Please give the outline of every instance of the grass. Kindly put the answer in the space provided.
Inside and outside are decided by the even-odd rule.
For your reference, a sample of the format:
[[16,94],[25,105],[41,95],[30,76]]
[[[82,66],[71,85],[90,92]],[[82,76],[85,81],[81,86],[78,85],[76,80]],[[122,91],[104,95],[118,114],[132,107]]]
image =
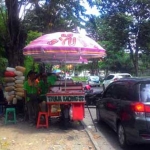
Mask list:
[[73,81],[80,82],[85,82],[87,79],[87,77],[72,77]]

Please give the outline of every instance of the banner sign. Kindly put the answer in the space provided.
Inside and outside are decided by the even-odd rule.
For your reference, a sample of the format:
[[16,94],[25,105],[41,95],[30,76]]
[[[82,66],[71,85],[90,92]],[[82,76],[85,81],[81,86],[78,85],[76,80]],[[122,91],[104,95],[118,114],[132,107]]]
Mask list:
[[81,101],[85,101],[85,97],[83,96],[73,96],[69,95],[71,96],[47,96],[47,102],[68,102],[66,101],[70,102],[74,101],[75,102]]

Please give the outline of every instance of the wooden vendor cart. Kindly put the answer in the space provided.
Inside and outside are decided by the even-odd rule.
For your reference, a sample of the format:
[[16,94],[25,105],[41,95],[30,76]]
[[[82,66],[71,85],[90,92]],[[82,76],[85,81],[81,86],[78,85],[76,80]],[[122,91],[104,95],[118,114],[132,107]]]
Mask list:
[[[85,115],[84,107],[85,101],[85,94],[83,90],[82,84],[66,84],[66,87],[63,86],[65,85],[59,85],[59,89],[61,86],[61,90],[58,91],[60,92],[53,93],[55,92],[50,92],[46,94],[47,99],[48,115],[50,117],[61,117],[63,121],[71,121],[69,120],[75,121],[79,121],[83,120],[83,119]],[[57,87],[57,85],[56,85],[52,87]],[[54,108],[57,111],[53,111]],[[66,115],[63,115],[64,114]]]

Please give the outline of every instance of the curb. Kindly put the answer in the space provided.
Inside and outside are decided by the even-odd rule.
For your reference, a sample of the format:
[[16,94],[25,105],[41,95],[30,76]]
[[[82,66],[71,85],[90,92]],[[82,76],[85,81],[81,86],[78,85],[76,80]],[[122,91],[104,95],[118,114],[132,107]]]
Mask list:
[[95,150],[100,150],[100,149],[97,142],[95,141],[92,135],[88,129],[87,129],[85,124],[82,120],[81,123],[85,130],[87,134],[95,148]]

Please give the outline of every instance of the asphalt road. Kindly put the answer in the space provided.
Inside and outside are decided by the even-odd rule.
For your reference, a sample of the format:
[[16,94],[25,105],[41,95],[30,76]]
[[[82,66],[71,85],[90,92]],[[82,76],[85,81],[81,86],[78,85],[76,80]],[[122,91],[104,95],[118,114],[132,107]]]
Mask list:
[[[87,129],[91,131],[91,132],[94,136],[95,141],[97,144],[100,150],[123,150],[119,145],[117,137],[117,135],[108,125],[104,123],[98,124],[96,118],[96,111],[94,106],[88,106],[91,108],[85,108],[85,119],[83,120]],[[126,150],[150,150],[150,145],[146,145],[142,144],[144,145],[133,145],[127,148]],[[93,87],[94,91],[98,91],[103,89],[98,87]],[[96,131],[97,128],[97,133]],[[91,112],[91,116],[90,114]],[[94,121],[94,125],[93,123]],[[96,126],[96,130],[95,128]]]

